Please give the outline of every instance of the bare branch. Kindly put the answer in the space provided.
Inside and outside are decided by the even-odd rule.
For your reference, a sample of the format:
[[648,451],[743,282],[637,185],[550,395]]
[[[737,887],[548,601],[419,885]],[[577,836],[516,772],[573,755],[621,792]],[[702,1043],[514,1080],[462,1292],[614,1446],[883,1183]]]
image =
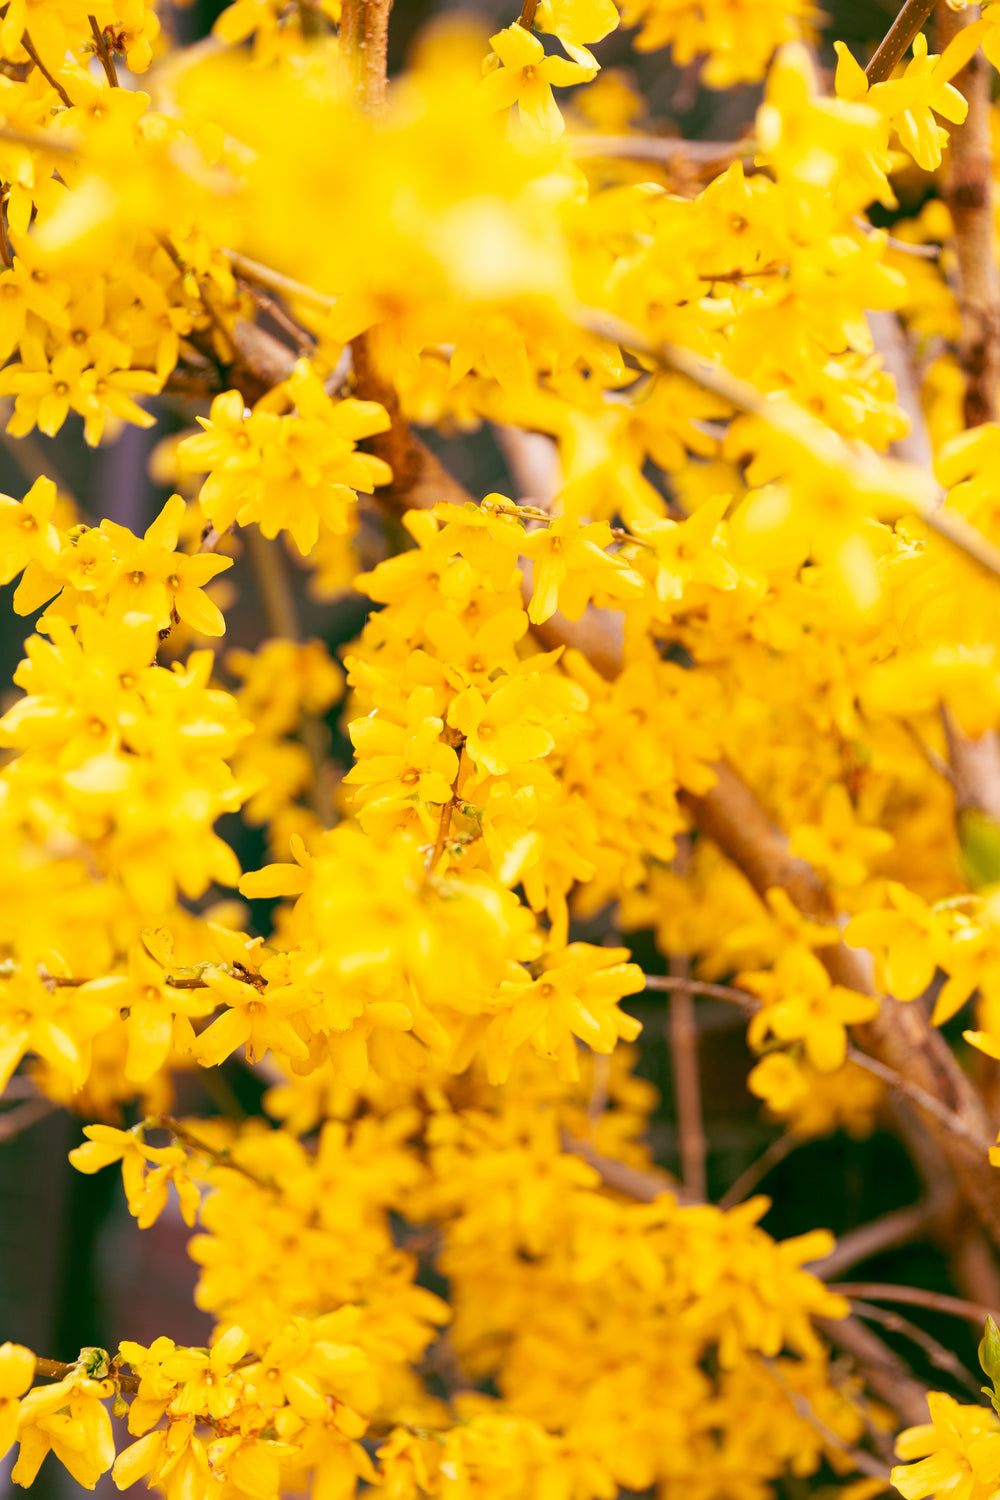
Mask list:
[[897,1412],[904,1424],[910,1426],[925,1423],[929,1420],[926,1388],[916,1380],[905,1362],[855,1316],[842,1319],[817,1319],[817,1326],[832,1343],[849,1354],[872,1392]]
[[866,75],[870,85],[888,79],[933,11],[936,0],[906,0],[891,27],[866,68]]
[[[1000,379],[1000,268],[997,263],[993,218],[991,70],[979,50],[952,81],[969,106],[964,123],[951,127],[943,194],[953,222],[958,270],[958,299],[961,322],[959,355],[966,381],[964,413],[967,428],[996,419],[998,383]],[[937,31],[941,51],[960,32],[979,18],[980,6],[968,5],[960,12],[943,3],[938,12]]]
[[867,1301],[885,1301],[920,1307],[961,1318],[976,1325],[983,1325],[987,1317],[1000,1318],[1000,1311],[994,1308],[921,1288],[880,1283],[858,1282],[828,1283],[831,1289],[848,1298],[858,1298]]
[[222,253],[227,256],[235,272],[246,280],[266,288],[287,298],[310,303],[321,309],[328,310],[334,307],[338,300],[335,296],[321,292],[259,262],[230,249],[224,249]]
[[[682,1181],[693,1197],[703,1199],[707,1196],[706,1173],[707,1143],[702,1116],[697,1030],[693,999],[690,988],[679,987],[670,994],[668,1005],[668,1033],[676,1109]],[[690,977],[690,960],[684,955],[673,955],[670,962],[673,977],[686,978]]]
[[735,1180],[718,1201],[717,1207],[726,1210],[746,1200],[767,1174],[796,1148],[804,1143],[805,1138],[788,1131],[770,1144]]
[[818,1433],[827,1447],[845,1454],[859,1471],[876,1478],[888,1480],[890,1471],[883,1463],[863,1449],[852,1448],[819,1417],[806,1397],[792,1388],[774,1359],[764,1356],[762,1361],[798,1415]]
[[978,1399],[981,1393],[981,1384],[954,1355],[928,1333],[900,1315],[874,1306],[868,1303],[852,1299],[851,1304],[854,1313],[908,1339],[923,1350],[931,1364],[950,1375]]

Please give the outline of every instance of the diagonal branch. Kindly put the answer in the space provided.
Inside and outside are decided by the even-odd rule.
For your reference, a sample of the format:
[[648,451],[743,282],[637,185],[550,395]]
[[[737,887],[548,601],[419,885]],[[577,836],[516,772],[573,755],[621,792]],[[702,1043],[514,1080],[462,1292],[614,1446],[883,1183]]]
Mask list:
[[933,11],[937,0],[906,0],[895,20],[867,66],[866,75],[870,85],[887,80]]

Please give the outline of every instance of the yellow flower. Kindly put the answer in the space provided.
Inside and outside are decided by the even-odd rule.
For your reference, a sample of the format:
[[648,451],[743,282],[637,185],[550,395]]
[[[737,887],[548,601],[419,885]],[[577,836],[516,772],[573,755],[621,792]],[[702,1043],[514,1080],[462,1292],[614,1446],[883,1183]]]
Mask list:
[[962,69],[975,53],[990,23],[984,19],[961,28],[940,56],[928,54],[927,37],[919,32],[912,43],[913,55],[901,78],[880,82],[870,87],[863,71],[843,42],[835,42],[838,59],[835,85],[839,98],[871,104],[891,121],[903,145],[920,167],[927,171],[934,171],[941,165],[942,151],[948,140],[948,132],[935,123],[932,110],[955,125],[965,122],[968,106],[963,96],[949,81]]
[[808,861],[838,885],[859,886],[866,879],[870,862],[892,848],[894,842],[891,835],[879,828],[860,826],[847,789],[838,781],[831,785],[823,795],[819,824],[798,824],[793,830],[790,841],[791,852]]
[[681,600],[687,589],[696,583],[723,590],[735,589],[740,581],[740,573],[727,558],[723,517],[731,502],[730,495],[718,495],[707,500],[687,519],[680,523],[665,519],[631,526],[634,533],[652,546],[656,558],[655,585],[657,596],[662,602]]
[[282,954],[262,952],[262,943],[212,923],[208,925],[224,963],[205,967],[203,979],[217,1000],[222,1000],[227,1008],[199,1035],[191,1050],[202,1065],[217,1065],[243,1044],[251,1062],[269,1049],[300,1060],[308,1057],[308,1049],[287,1012],[301,1009],[305,1002],[304,991],[288,983],[288,959]]
[[760,1047],[769,1033],[781,1041],[802,1041],[809,1061],[819,1072],[830,1073],[839,1068],[845,1060],[847,1042],[846,1027],[874,1018],[879,1009],[879,1000],[832,983],[826,969],[812,951],[802,946],[791,946],[782,951],[772,971],[740,974],[738,982],[762,999],[762,1008],[751,1018],[747,1035],[751,1046]]
[[110,1418],[104,1402],[114,1394],[113,1381],[89,1379],[82,1371],[74,1370],[59,1382],[32,1390],[21,1402],[18,1424],[20,1450],[11,1477],[18,1485],[31,1486],[50,1448],[80,1486],[91,1490],[114,1462],[115,1450]]
[[546,960],[546,966],[535,983],[514,989],[509,1010],[492,1023],[486,1035],[487,1064],[492,1082],[506,1079],[513,1053],[529,1039],[539,1053],[557,1060],[562,1078],[575,1079],[579,1074],[574,1036],[585,1042],[597,1053],[612,1053],[618,1039],[633,1041],[642,1029],[640,1022],[617,1008],[622,996],[643,990],[646,981],[638,966],[627,962],[628,949],[603,949],[575,942]]
[[950,1500],[985,1500],[995,1493],[1000,1477],[1000,1428],[993,1412],[981,1406],[963,1406],[945,1394],[930,1391],[927,1398],[932,1420],[930,1424],[906,1429],[896,1440],[896,1453],[905,1460],[919,1460],[894,1467],[891,1476],[893,1484],[906,1500],[921,1500],[937,1494],[947,1494]]
[[107,613],[119,619],[131,612],[151,617],[158,630],[168,629],[175,615],[202,635],[223,635],[226,625],[220,611],[203,592],[205,584],[232,565],[232,559],[209,553],[186,556],[176,552],[180,527],[186,508],[181,496],[173,494],[139,541],[124,527],[105,519],[100,529],[109,536],[119,568],[118,577],[107,596]]
[[139,1229],[153,1224],[166,1205],[169,1182],[174,1182],[185,1223],[193,1224],[201,1196],[186,1174],[186,1153],[178,1145],[159,1148],[147,1146],[142,1138],[142,1127],[132,1131],[123,1131],[109,1126],[97,1124],[83,1128],[88,1141],[69,1152],[69,1160],[76,1169],[90,1175],[117,1161],[121,1161],[124,1190],[130,1212],[137,1218]]
[[557,57],[545,57],[542,42],[516,22],[490,38],[492,50],[484,65],[486,72],[482,86],[488,109],[498,111],[509,108],[516,102],[526,129],[539,141],[549,143],[558,139],[566,126],[552,94],[552,86],[567,86],[593,78],[597,67]]
[[894,910],[868,911],[853,917],[844,930],[844,939],[850,946],[885,950],[880,962],[881,983],[896,999],[911,1000],[924,993],[932,981],[939,962],[944,961],[949,948],[943,921],[920,897],[899,882],[889,881],[886,888]]
[[639,598],[643,591],[643,579],[622,558],[609,555],[604,549],[612,540],[611,529],[606,521],[583,525],[572,515],[551,522],[546,528],[527,533],[520,544],[521,553],[532,560],[533,595],[528,610],[529,619],[536,624],[544,622],[558,609],[570,620],[580,620],[588,602],[597,595],[599,603]]
[[548,754],[555,744],[552,733],[530,721],[531,703],[530,683],[523,677],[503,679],[487,699],[473,686],[455,697],[448,710],[448,723],[465,737],[465,748],[480,775],[503,775],[516,767]]
[[596,61],[588,49],[588,45],[600,41],[619,25],[619,13],[612,0],[540,0],[533,23],[537,30],[556,35],[571,58],[583,66],[596,70]]
[[[454,749],[440,738],[444,731],[444,721],[433,715],[434,691],[428,687],[416,687],[406,703],[407,723],[398,726],[376,712],[365,718],[353,720],[349,726],[350,737],[359,758],[344,780],[345,784],[359,786],[354,800],[366,811],[382,814],[425,803],[440,805],[450,800],[458,776],[459,758]],[[365,827],[365,816],[362,810],[361,821]]]
[[59,535],[53,523],[57,494],[56,487],[50,479],[39,477],[20,502],[0,494],[0,583],[6,584],[32,563],[42,569],[51,569],[58,563],[60,551]]
[[0,1346],[0,1459],[6,1454],[16,1439],[17,1433],[19,1404],[18,1399],[29,1387],[34,1377],[36,1361],[34,1354],[25,1347],[8,1341]]

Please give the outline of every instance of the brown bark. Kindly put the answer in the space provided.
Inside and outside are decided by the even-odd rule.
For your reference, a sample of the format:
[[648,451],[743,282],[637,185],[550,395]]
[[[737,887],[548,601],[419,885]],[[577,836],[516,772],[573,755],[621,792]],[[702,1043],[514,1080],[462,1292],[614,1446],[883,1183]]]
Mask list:
[[866,72],[869,83],[873,84],[888,79],[916,36],[928,19],[935,6],[936,0],[906,0],[891,27],[868,65]]
[[356,97],[366,111],[377,112],[384,105],[387,83],[386,64],[389,18],[392,0],[344,0],[340,26],[340,42],[350,81]]
[[[946,163],[944,194],[954,225],[958,273],[958,294],[962,326],[960,356],[966,377],[965,420],[967,428],[997,418],[997,387],[1000,380],[1000,281],[994,244],[990,80],[990,68],[979,50],[952,82],[969,102],[965,124],[952,129]],[[941,50],[966,26],[979,18],[979,6],[973,5],[959,12],[942,5],[937,16],[938,44]]]

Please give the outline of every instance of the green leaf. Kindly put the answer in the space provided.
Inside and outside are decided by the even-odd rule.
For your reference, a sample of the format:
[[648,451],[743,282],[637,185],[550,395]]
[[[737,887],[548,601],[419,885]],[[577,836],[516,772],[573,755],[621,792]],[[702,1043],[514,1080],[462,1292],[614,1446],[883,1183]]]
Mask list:
[[992,1317],[988,1316],[986,1320],[984,1336],[980,1344],[978,1353],[980,1365],[996,1391],[1000,1377],[1000,1330]]
[[977,809],[962,810],[958,818],[958,828],[963,867],[969,883],[974,890],[1000,883],[1000,825],[990,817]]

